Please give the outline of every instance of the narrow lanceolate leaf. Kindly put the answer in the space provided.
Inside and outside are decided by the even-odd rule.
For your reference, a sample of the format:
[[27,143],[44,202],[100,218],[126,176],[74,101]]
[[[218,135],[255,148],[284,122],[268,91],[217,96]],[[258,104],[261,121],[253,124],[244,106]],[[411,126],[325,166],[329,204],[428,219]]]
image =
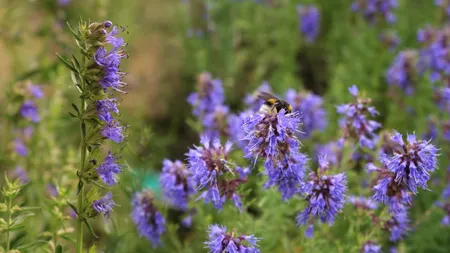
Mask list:
[[87,220],[85,220],[85,223],[90,232],[92,233],[95,238],[99,238],[98,237],[94,232],[91,226]]
[[72,102],[72,106],[75,111],[77,114],[78,116],[80,113],[80,112],[77,106],[73,103]]
[[69,23],[70,22],[66,22],[67,25],[70,31],[77,41],[81,41],[81,37],[73,30]]
[[72,71],[76,73],[79,73],[79,71],[70,63],[60,55],[57,53],[56,52],[57,57],[61,60],[61,62],[65,63],[63,64]]
[[66,202],[77,215],[78,216],[79,216],[78,213],[77,208],[72,204],[70,202],[66,201]]
[[43,240],[40,240],[30,243],[22,245],[17,247],[18,250],[22,250],[34,248],[41,246],[48,243],[48,241]]
[[55,253],[62,253],[62,246],[60,245],[58,245],[55,250]]
[[24,226],[13,226],[8,229],[6,230],[11,232],[14,231],[20,230],[26,227]]

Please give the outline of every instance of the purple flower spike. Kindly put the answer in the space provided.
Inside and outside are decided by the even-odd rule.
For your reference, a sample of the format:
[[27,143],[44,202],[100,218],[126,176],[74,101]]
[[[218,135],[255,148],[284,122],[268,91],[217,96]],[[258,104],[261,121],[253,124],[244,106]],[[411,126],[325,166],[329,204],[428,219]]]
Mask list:
[[355,206],[357,208],[359,208],[365,210],[373,210],[377,209],[378,205],[375,201],[369,198],[366,198],[362,196],[357,197],[355,196],[351,196],[348,198],[348,202]]
[[115,98],[111,98],[113,99],[98,100],[96,103],[97,112],[100,119],[101,120],[110,123],[113,121],[113,116],[112,118],[111,112],[117,113],[118,115],[119,111],[116,104],[117,99]]
[[200,74],[198,78],[197,85],[197,92],[191,93],[187,99],[188,103],[193,106],[193,114],[198,117],[202,118],[208,113],[212,113],[217,105],[222,105],[224,101],[224,91],[222,85],[222,81],[218,79],[213,80],[210,74],[205,72]]
[[23,141],[17,138],[13,141],[13,143],[15,152],[19,155],[22,156],[26,156],[28,154],[28,150],[27,146],[23,143]]
[[299,29],[306,38],[307,42],[311,43],[315,41],[319,33],[319,28],[320,14],[318,8],[312,5],[308,6],[297,5],[297,10],[299,17]]
[[103,163],[99,165],[99,166],[96,170],[103,182],[110,186],[117,184],[117,175],[122,172],[122,169],[120,165],[116,163],[117,158],[112,155],[110,151],[107,157],[104,159]]
[[297,189],[304,177],[305,171],[307,167],[307,156],[299,152],[300,143],[295,134],[300,124],[300,118],[297,111],[286,115],[284,109],[278,113],[254,114],[246,119],[243,126],[246,135],[243,139],[249,141],[245,150],[246,154],[245,158],[253,159],[255,163],[258,158],[264,159],[265,174],[269,177],[265,185],[267,187],[277,186],[282,195],[282,199],[286,200],[292,197],[297,191]]
[[162,172],[159,179],[163,194],[170,204],[182,210],[187,210],[189,197],[195,193],[195,183],[189,172],[185,166],[181,161],[176,160],[175,162],[165,159],[163,165]]
[[369,117],[375,117],[378,113],[375,107],[369,106],[372,100],[365,98],[360,98],[357,87],[354,85],[349,88],[349,91],[355,99],[355,103],[347,104],[343,104],[336,107],[338,113],[343,115],[339,123],[342,128],[344,128],[344,138],[350,137],[357,141],[360,147],[365,147],[369,149],[373,149],[378,138],[378,137],[375,131],[381,127],[381,124],[375,121],[367,119]]
[[388,84],[397,86],[401,88],[408,96],[413,94],[414,88],[414,79],[417,72],[416,66],[417,58],[417,52],[415,51],[409,50],[407,51],[400,52],[388,70],[386,74],[386,79]]
[[116,204],[114,202],[112,198],[112,194],[113,193],[109,192],[107,194],[98,200],[94,200],[92,204],[92,208],[98,213],[100,213],[108,217],[113,208]]
[[355,0],[351,6],[351,10],[355,12],[360,12],[369,23],[374,24],[381,18],[385,20],[387,23],[391,24],[396,22],[396,18],[393,13],[393,9],[398,7],[397,0]]
[[381,253],[381,246],[376,244],[376,243],[372,241],[367,241],[362,247],[360,251],[362,253]]
[[307,138],[311,137],[313,131],[321,131],[325,130],[327,124],[326,117],[326,113],[323,106],[323,99],[319,96],[309,93],[302,92],[298,93],[295,90],[291,89],[287,91],[285,98],[287,102],[292,105],[294,111],[299,111],[301,114],[301,118],[303,122],[301,129],[302,133],[297,134],[298,138]]
[[118,122],[114,121],[109,123],[104,126],[101,132],[103,136],[117,143],[119,143],[123,141],[125,137],[124,136],[122,132],[123,132],[125,128],[124,126],[120,126]]
[[208,232],[209,240],[205,242],[209,249],[209,253],[221,253],[225,252],[236,253],[261,253],[257,247],[257,243],[260,239],[255,237],[254,235],[248,235],[250,236],[242,235],[238,236],[235,231],[231,235],[227,233],[226,228],[227,227],[216,225],[215,224],[210,226]]
[[136,194],[132,201],[132,219],[135,224],[137,229],[140,236],[145,238],[152,243],[153,249],[161,245],[161,241],[160,237],[166,232],[166,221],[162,215],[155,206],[154,201],[153,195],[148,191],[143,191]]
[[34,101],[30,100],[27,100],[20,108],[20,112],[22,116],[23,117],[32,121],[33,122],[39,122],[39,116],[37,106]]
[[314,224],[314,219],[319,219],[323,223],[327,223],[331,225],[334,223],[337,213],[343,209],[345,201],[345,193],[347,189],[347,184],[346,175],[342,173],[335,175],[322,175],[312,172],[309,177],[309,181],[305,182],[302,186],[301,192],[303,192],[303,196],[308,202],[308,207],[298,214],[296,219],[298,225]]
[[404,143],[401,133],[395,132],[391,139],[398,144],[398,148],[394,152],[393,156],[389,157],[385,156],[381,156],[381,160],[390,172],[395,173],[395,183],[400,184],[405,184],[410,191],[415,194],[417,193],[417,187],[427,189],[427,183],[430,178],[430,173],[435,171],[437,168],[437,163],[438,149],[433,146],[429,141],[416,140],[415,134],[408,134],[407,139],[407,143]]
[[205,203],[213,203],[216,209],[221,210],[226,199],[232,200],[237,208],[241,210],[241,205],[240,198],[236,195],[236,191],[239,185],[246,182],[247,178],[234,178],[239,175],[239,167],[229,161],[229,153],[232,147],[231,142],[228,142],[224,145],[221,144],[219,139],[215,138],[211,140],[208,136],[203,136],[200,141],[203,146],[196,146],[187,153],[188,167],[189,171],[199,190],[204,190],[199,197],[204,199]]

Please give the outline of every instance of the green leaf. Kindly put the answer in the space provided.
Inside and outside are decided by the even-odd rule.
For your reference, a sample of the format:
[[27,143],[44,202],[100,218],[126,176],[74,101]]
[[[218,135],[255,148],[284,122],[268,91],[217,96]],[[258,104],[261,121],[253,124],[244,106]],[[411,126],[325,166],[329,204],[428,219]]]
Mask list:
[[75,113],[76,111],[79,116],[80,114],[80,112],[77,106],[73,103],[71,104],[75,111]]
[[15,231],[19,230],[23,228],[25,228],[25,226],[13,226],[8,229],[6,230],[8,231],[12,232],[10,231]]
[[73,30],[68,21],[66,23],[73,36],[74,36],[77,41],[81,41],[82,40],[78,34]]
[[93,235],[95,238],[99,238],[94,232],[91,226],[87,220],[85,220],[85,223],[89,230]]
[[59,235],[59,237],[60,237],[67,241],[71,242],[75,244],[76,242],[74,239],[66,235]]
[[77,69],[81,70],[81,66],[78,60],[75,56],[75,55],[72,54],[72,58],[73,58],[72,62],[77,68]]
[[78,118],[79,117],[73,114],[74,113],[69,112],[70,116],[74,118]]
[[66,66],[67,67],[72,71],[76,73],[78,73],[80,72],[65,59],[57,53],[56,54],[57,56]]
[[67,200],[66,202],[72,209],[77,215],[78,217],[79,215],[79,214],[76,207],[69,202]]
[[27,249],[38,247],[48,243],[47,241],[43,240],[40,240],[30,243],[22,245],[17,247],[18,250],[22,250]]
[[83,137],[86,137],[86,126],[85,122],[82,122],[81,128],[82,126],[82,131]]
[[56,248],[55,253],[62,253],[62,246],[60,245],[59,244]]

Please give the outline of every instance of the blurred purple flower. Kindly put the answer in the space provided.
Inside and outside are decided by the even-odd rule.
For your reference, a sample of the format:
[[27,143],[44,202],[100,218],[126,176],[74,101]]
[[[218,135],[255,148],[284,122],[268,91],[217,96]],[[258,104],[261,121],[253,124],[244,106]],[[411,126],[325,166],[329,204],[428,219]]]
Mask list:
[[265,185],[267,187],[277,186],[282,195],[282,199],[286,200],[292,197],[297,191],[299,185],[304,177],[305,171],[307,167],[307,156],[299,152],[300,143],[295,134],[300,124],[300,118],[297,112],[286,114],[284,108],[280,112],[276,113],[256,114],[252,115],[245,120],[243,127],[246,134],[244,138],[248,143],[245,152],[245,157],[255,161],[259,158],[264,159],[265,173],[269,178]]
[[306,6],[301,5],[297,5],[297,12],[299,16],[299,29],[305,37],[307,42],[311,43],[315,41],[319,33],[319,29],[320,15],[318,8],[312,5]]
[[392,52],[396,49],[400,42],[400,39],[397,33],[393,32],[384,32],[380,34],[379,38],[382,43]]
[[166,222],[164,218],[155,205],[153,195],[148,191],[143,191],[135,194],[135,195],[132,201],[132,219],[135,224],[137,229],[140,236],[145,238],[152,243],[153,249],[162,244],[160,238],[166,231]]
[[351,8],[352,11],[362,13],[364,17],[369,23],[373,24],[377,23],[380,18],[384,18],[386,22],[391,24],[396,22],[396,18],[393,13],[393,9],[398,7],[397,0],[355,0],[352,5]]
[[204,72],[199,75],[197,83],[197,92],[192,93],[188,96],[187,100],[189,104],[193,105],[193,115],[202,118],[207,114],[213,112],[218,105],[223,105],[224,99],[224,91],[222,85],[222,81],[218,79],[212,80],[211,74]]
[[355,206],[357,208],[363,209],[366,210],[373,210],[377,209],[378,205],[374,200],[361,196],[357,197],[355,196],[352,196],[348,197],[348,202]]
[[33,122],[39,122],[39,118],[38,109],[36,103],[32,100],[27,100],[29,101],[25,101],[20,108],[20,112],[22,116],[23,117],[32,121]]
[[24,184],[29,182],[29,179],[27,171],[22,167],[18,166],[14,169],[13,175],[14,173],[14,177],[19,179],[21,183],[23,183]]
[[414,90],[415,83],[414,82],[417,71],[416,68],[416,64],[417,52],[412,50],[406,50],[408,51],[403,51],[398,54],[391,66],[388,70],[386,74],[387,83],[390,85],[394,85],[399,87],[409,96],[413,94]]
[[195,193],[195,183],[189,172],[186,167],[181,161],[177,160],[175,162],[165,159],[163,162],[162,172],[159,179],[163,194],[168,201],[174,206],[182,210],[187,210],[189,197]]
[[376,244],[372,241],[367,241],[362,247],[360,251],[362,253],[381,253],[381,246]]
[[287,102],[291,104],[293,108],[293,111],[300,111],[302,119],[301,117],[303,123],[301,129],[304,134],[299,134],[298,137],[301,138],[305,138],[311,137],[312,132],[317,131],[323,131],[326,127],[327,123],[326,118],[326,113],[323,107],[323,100],[320,96],[309,93],[304,92],[298,93],[293,89],[289,89],[287,92],[285,97]]
[[373,150],[378,139],[377,135],[374,131],[380,128],[381,124],[375,121],[366,119],[369,116],[374,117],[379,114],[375,107],[369,106],[372,100],[368,99],[359,97],[358,88],[354,85],[348,89],[349,91],[355,99],[355,103],[345,104],[340,105],[336,107],[338,113],[343,115],[339,123],[340,127],[344,128],[344,137],[351,137],[357,141],[358,141],[360,147],[365,147]]
[[214,224],[209,227],[208,234],[209,239],[205,243],[208,247],[210,253],[221,253],[225,252],[236,253],[261,253],[257,247],[257,243],[260,239],[255,237],[254,235],[236,235],[234,231],[231,235],[226,232],[226,227]]
[[389,240],[394,242],[398,241],[404,237],[409,230],[409,224],[408,226],[409,221],[407,217],[402,218],[404,219],[400,219],[393,217],[390,220],[385,223],[384,228],[391,233],[390,234]]
[[21,139],[16,138],[13,142],[15,152],[19,155],[22,156],[26,156],[28,153],[28,149],[27,147]]

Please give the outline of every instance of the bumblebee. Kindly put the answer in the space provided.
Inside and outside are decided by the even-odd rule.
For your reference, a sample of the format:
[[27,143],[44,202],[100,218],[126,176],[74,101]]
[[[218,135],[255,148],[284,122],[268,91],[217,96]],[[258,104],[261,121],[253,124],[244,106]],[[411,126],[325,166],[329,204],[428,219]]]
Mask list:
[[261,106],[259,110],[259,113],[277,113],[283,109],[284,109],[286,114],[291,113],[292,111],[292,106],[288,103],[286,101],[282,100],[271,94],[266,92],[261,92],[256,96],[261,100],[265,101]]

